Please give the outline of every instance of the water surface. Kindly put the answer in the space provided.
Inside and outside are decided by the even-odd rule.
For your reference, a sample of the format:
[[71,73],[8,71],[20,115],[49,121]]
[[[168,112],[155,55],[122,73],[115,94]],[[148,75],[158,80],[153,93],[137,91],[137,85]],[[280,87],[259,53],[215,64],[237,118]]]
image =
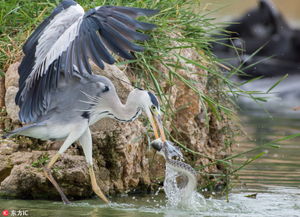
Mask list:
[[219,216],[260,217],[278,216],[300,217],[300,190],[296,188],[271,187],[263,191],[254,191],[258,193],[256,199],[245,197],[251,193],[247,192],[232,193],[229,198],[231,202],[227,203],[224,199],[206,199],[206,206],[200,206],[196,209],[183,209],[173,208],[165,206],[164,195],[162,194],[155,196],[112,198],[112,205],[105,205],[97,199],[93,200],[76,201],[71,205],[64,205],[60,202],[47,201],[13,200],[0,200],[1,209],[16,210],[28,210],[28,216],[45,217],[51,217],[86,216],[90,217],[103,216],[138,217],[158,217],[162,216],[166,217],[193,216],[208,216],[206,217]]
[[[240,176],[240,181],[245,184],[248,188],[251,187],[255,189],[266,186],[278,186],[293,187],[300,188],[300,137],[298,137],[293,139],[280,142],[280,148],[265,148],[263,147],[240,158],[235,161],[237,163],[241,163],[250,157],[265,151],[267,153],[262,157],[246,167],[238,173]],[[256,110],[255,112],[243,115],[242,120],[245,132],[248,133],[248,139],[240,138],[236,148],[236,152],[240,152],[245,151],[283,137],[295,134],[300,133],[300,119],[281,117],[274,115],[270,117],[271,114],[264,113],[258,114]]]

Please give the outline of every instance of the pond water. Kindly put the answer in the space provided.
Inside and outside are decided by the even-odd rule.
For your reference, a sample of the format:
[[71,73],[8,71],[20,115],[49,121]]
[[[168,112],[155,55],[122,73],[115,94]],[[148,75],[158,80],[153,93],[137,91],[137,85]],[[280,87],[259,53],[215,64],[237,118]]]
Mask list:
[[[300,137],[280,142],[280,148],[263,148],[250,153],[246,156],[235,161],[241,163],[251,156],[258,154],[264,150],[266,153],[263,157],[255,161],[255,163],[249,165],[244,169],[239,172],[241,182],[247,183],[246,185],[255,189],[272,185],[290,187],[300,187]],[[266,113],[265,116],[253,116],[248,113],[248,115],[243,117],[243,125],[248,127],[245,129],[251,138],[249,138],[252,142],[244,139],[240,139],[239,147],[237,148],[238,152],[245,151],[257,146],[262,145],[280,138],[290,135],[300,133],[300,119],[281,117],[276,116],[270,117]],[[257,115],[257,111],[254,112]]]
[[[300,137],[287,141],[281,142],[279,149],[267,148],[262,148],[239,158],[234,161],[237,166],[253,156],[263,151],[267,153],[266,154],[239,172],[239,178],[233,182],[235,186],[229,196],[229,202],[226,202],[225,197],[205,199],[205,202],[200,201],[189,208],[177,208],[166,206],[166,200],[163,193],[152,195],[128,196],[122,196],[111,198],[112,203],[108,205],[103,204],[99,199],[93,199],[80,201],[76,201],[71,205],[64,205],[60,202],[40,200],[10,200],[0,199],[0,214],[6,208],[12,217],[13,211],[25,211],[27,216],[40,217],[72,217],[81,216],[94,217],[98,216],[143,217],[162,216],[166,217],[193,216],[203,216],[207,217],[218,216],[257,217],[283,216],[292,217],[300,217]],[[241,137],[236,147],[234,147],[234,152],[237,153],[256,147],[275,139],[300,132],[300,119],[271,116],[265,114],[261,115],[254,115],[250,110],[241,115],[242,124],[248,137]],[[256,1],[248,0],[231,0],[226,2],[227,4],[236,3],[219,12],[220,16],[235,15],[242,13],[248,8],[254,5]],[[300,1],[295,0],[276,1],[276,3],[279,7],[291,19],[296,20],[300,20],[300,14],[298,8],[300,8]],[[221,6],[221,1],[213,0],[215,1],[202,0],[204,6],[207,2],[215,4],[215,6],[208,5],[211,7]],[[256,194],[256,198],[247,196]]]
[[263,191],[259,191],[256,199],[245,197],[250,193],[232,193],[230,196],[230,202],[228,203],[221,199],[208,199],[205,207],[200,205],[198,209],[179,209],[166,207],[164,203],[164,195],[140,197],[132,197],[114,198],[112,205],[104,205],[98,200],[91,200],[79,201],[67,206],[59,202],[47,201],[32,201],[10,200],[8,201],[0,200],[2,210],[7,208],[10,212],[19,210],[28,211],[28,216],[41,217],[75,217],[84,216],[91,217],[102,216],[139,217],[148,217],[161,216],[165,217],[206,216],[206,217],[215,216],[260,217],[280,216],[295,217],[300,216],[300,189],[273,187]]

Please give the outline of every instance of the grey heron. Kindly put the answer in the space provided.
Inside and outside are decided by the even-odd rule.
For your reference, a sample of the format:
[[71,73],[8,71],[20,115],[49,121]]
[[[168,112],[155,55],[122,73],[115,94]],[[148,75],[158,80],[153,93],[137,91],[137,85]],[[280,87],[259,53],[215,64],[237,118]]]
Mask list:
[[156,25],[138,21],[134,18],[141,16],[148,16],[156,14],[158,10],[125,7],[107,6],[97,7],[85,12],[81,6],[72,0],[64,0],[54,10],[51,15],[40,24],[24,44],[23,48],[24,56],[19,67],[19,90],[16,97],[16,103],[20,108],[19,119],[28,125],[8,133],[6,137],[14,135],[22,135],[47,140],[65,140],[58,152],[50,161],[44,171],[46,176],[52,183],[60,194],[64,203],[70,203],[51,175],[51,168],[63,153],[69,148],[71,144],[78,140],[83,149],[88,166],[93,191],[105,202],[109,202],[97,184],[93,168],[92,151],[92,139],[89,126],[101,119],[106,117],[125,122],[133,121],[143,112],[148,116],[156,138],[165,137],[160,117],[160,108],[158,100],[154,94],[146,90],[134,89],[129,95],[126,103],[122,104],[111,81],[106,77],[93,74],[89,61],[90,60],[103,69],[105,63],[112,64],[116,61],[109,51],[126,59],[133,59],[132,51],[143,51],[143,47],[133,44],[133,40],[143,41],[148,39],[148,36],[135,30],[152,30]]

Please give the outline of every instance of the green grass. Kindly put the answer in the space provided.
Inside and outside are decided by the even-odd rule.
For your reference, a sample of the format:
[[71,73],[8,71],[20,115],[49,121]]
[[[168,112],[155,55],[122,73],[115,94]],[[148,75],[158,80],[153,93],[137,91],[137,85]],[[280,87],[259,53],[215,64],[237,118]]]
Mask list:
[[42,155],[36,160],[37,161],[32,162],[31,166],[37,168],[41,168],[45,166],[49,159],[49,155],[46,153]]

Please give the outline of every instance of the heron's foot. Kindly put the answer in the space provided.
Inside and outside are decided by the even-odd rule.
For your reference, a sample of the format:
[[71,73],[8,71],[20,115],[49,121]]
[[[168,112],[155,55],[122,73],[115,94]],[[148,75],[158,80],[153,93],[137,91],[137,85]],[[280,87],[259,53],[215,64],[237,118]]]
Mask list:
[[107,198],[103,193],[98,185],[94,186],[92,186],[93,191],[97,194],[97,196],[101,199],[106,203],[110,203],[110,202]]
[[92,188],[93,190],[99,198],[103,200],[105,203],[109,203],[110,202],[101,190],[96,181],[95,175],[92,165],[91,167],[90,165],[89,170],[92,186]]
[[44,167],[44,173],[45,175],[48,179],[53,185],[56,189],[60,195],[64,204],[71,204],[71,203],[65,195],[62,190],[59,186],[58,184],[53,177],[51,173],[51,169],[50,169],[46,167]]

